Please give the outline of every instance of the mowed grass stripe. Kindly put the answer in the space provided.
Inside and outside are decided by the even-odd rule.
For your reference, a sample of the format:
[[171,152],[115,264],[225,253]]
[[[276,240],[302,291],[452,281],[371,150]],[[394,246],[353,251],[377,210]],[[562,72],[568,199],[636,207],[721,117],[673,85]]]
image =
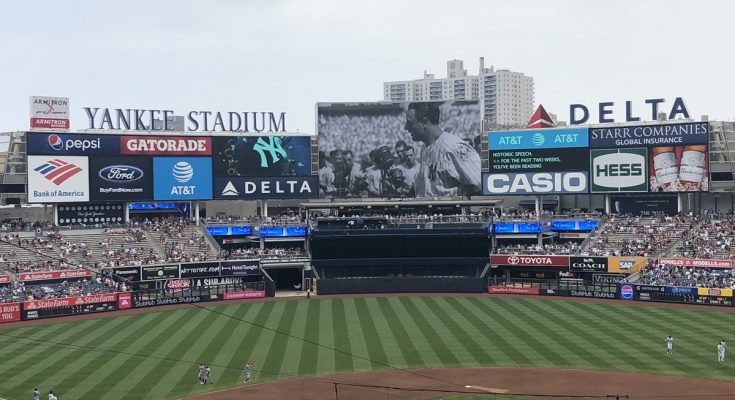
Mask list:
[[345,312],[344,299],[338,298],[329,299],[332,307],[333,332],[334,340],[334,347],[341,351],[333,354],[336,372],[348,372],[354,370],[354,364],[353,357],[348,353],[351,353],[351,345],[347,325]]
[[469,332],[464,322],[446,312],[441,305],[447,304],[442,300],[437,300],[431,297],[421,297],[420,299],[424,304],[426,310],[432,310],[430,314],[434,315],[437,322],[445,327],[446,331],[450,332],[452,336],[457,339],[453,343],[458,343],[464,350],[471,359],[466,360],[465,363],[474,361],[474,366],[493,364],[493,356],[482,347]]
[[526,348],[526,354],[536,366],[548,366],[559,365],[568,366],[572,364],[569,360],[541,342],[529,333],[529,329],[534,334],[538,334],[537,329],[529,327],[516,317],[512,315],[504,300],[509,299],[495,298],[472,298],[468,300],[493,318],[498,322],[498,326],[502,327],[508,331],[508,341],[512,343],[516,347]]
[[[85,397],[87,392],[101,381],[102,375],[106,373],[109,366],[113,361],[122,359],[127,356],[101,351],[91,360],[79,363],[72,376],[80,377],[80,381],[64,390],[65,397],[79,399]],[[160,321],[160,317],[152,313],[150,314],[143,314],[141,318],[137,318],[131,323],[123,329],[112,338],[110,345],[104,347],[118,351],[128,352],[139,339],[143,332],[147,333],[152,331]]]
[[[424,315],[419,310],[415,302],[417,298],[413,297],[402,297],[398,299],[408,312],[411,318],[419,329],[422,337],[424,337],[434,353],[444,366],[454,366],[461,365],[459,360],[445,342],[428,321]],[[418,332],[414,332],[415,336]]]
[[[241,337],[234,350],[229,350],[231,354],[227,364],[230,368],[221,373],[221,380],[224,382],[238,382],[242,379],[244,367],[247,361],[255,358],[253,351],[261,336],[265,331],[257,325],[266,326],[269,317],[273,315],[275,302],[266,302],[264,303],[253,303],[240,306],[249,308],[249,312],[244,319],[251,322],[256,325],[247,325],[245,329],[238,327],[238,333]],[[257,360],[254,369],[259,369],[261,360]],[[252,312],[257,312],[252,319],[248,317]],[[241,369],[237,369],[238,365]]]
[[376,335],[375,340],[380,344],[381,350],[385,355],[386,359],[386,363],[394,367],[403,368],[407,368],[407,362],[399,348],[399,344],[393,335],[388,325],[384,315],[383,315],[377,302],[377,298],[372,297],[364,298],[368,314],[375,327]]
[[[47,355],[42,363],[32,370],[34,373],[22,379],[14,379],[10,390],[20,389],[35,385],[50,375],[54,375],[54,380],[50,382],[50,386],[65,391],[81,382],[78,376],[71,376],[73,372],[87,361],[99,355],[99,353],[88,349],[76,349],[70,348],[70,352],[61,357],[54,354]],[[71,344],[94,348],[102,347],[106,344],[113,343],[114,336],[120,333],[119,328],[123,327],[127,321],[123,319],[115,319],[104,324],[80,338],[72,341],[63,343]]]
[[[576,356],[578,367],[583,366],[590,369],[600,368],[612,370],[616,369],[615,365],[607,361],[606,357],[597,352],[593,353],[590,349],[595,349],[595,346],[583,336],[577,336],[570,327],[564,325],[551,313],[537,306],[537,302],[532,302],[521,300],[516,304],[508,303],[508,307],[515,312],[517,316],[521,316],[526,320],[535,322],[538,332],[554,341],[557,348],[562,348],[567,349],[565,353]],[[582,346],[580,342],[584,342],[589,344],[589,349]],[[576,327],[575,323],[572,327]]]
[[[318,343],[320,341],[319,334],[319,329],[321,306],[321,301],[311,300],[306,302],[306,322],[303,333],[304,339]],[[301,352],[299,359],[297,371],[298,375],[305,376],[313,375],[317,373],[317,359],[319,352],[319,346],[309,343],[302,343]]]
[[[286,359],[281,363],[280,372],[282,374],[281,378],[298,376],[298,368],[303,347],[309,345],[301,339],[289,338],[286,343],[284,352]],[[308,301],[304,300],[294,300],[296,307],[292,323],[290,329],[292,335],[299,338],[304,338],[303,332],[305,328]]]
[[335,362],[335,358],[334,351],[330,349],[335,347],[332,313],[332,301],[328,299],[310,300],[319,302],[320,311],[319,314],[319,337],[318,344],[329,347],[329,348],[318,347],[318,355],[315,362],[317,366],[317,375],[322,374],[332,373],[336,371]]
[[365,339],[365,333],[361,328],[358,312],[355,306],[355,302],[356,298],[346,298],[344,303],[347,328],[347,334],[350,339],[350,352],[353,356],[353,371],[366,371],[374,369],[382,369],[386,367],[380,365],[376,365],[369,360],[368,348]]
[[289,341],[298,340],[286,335],[291,335],[291,328],[296,314],[297,302],[293,301],[285,302],[285,307],[281,314],[280,319],[275,329],[285,334],[277,333],[274,334],[271,342],[267,347],[268,351],[261,364],[260,372],[264,378],[275,379],[283,378],[280,374],[283,362],[291,362],[298,363],[294,355],[290,355],[289,359],[285,358],[287,345]]
[[492,319],[484,315],[480,316],[476,313],[477,308],[469,304],[466,298],[450,297],[444,298],[444,302],[455,311],[457,315],[464,319],[473,327],[479,336],[484,336],[487,347],[495,349],[493,359],[496,365],[512,366],[525,365],[533,365],[530,359],[513,346],[505,337],[496,330],[492,323]]
[[[173,356],[179,359],[194,362],[192,363],[186,363],[182,362],[174,363],[167,369],[159,375],[159,378],[151,388],[148,393],[147,398],[156,399],[171,397],[169,393],[178,388],[173,382],[182,382],[182,388],[186,387],[191,390],[196,382],[192,378],[198,371],[198,363],[203,362],[209,365],[209,361],[203,360],[202,354],[208,345],[212,343],[214,338],[220,333],[226,324],[231,319],[223,315],[211,311],[207,309],[201,309],[204,313],[209,313],[211,317],[202,327],[198,335],[193,336],[194,341],[190,343],[186,343],[183,348],[176,352]],[[216,380],[221,369],[211,366],[212,375]],[[184,382],[188,377],[188,383]]]
[[400,353],[405,361],[405,367],[412,367],[420,366],[425,364],[420,353],[414,344],[414,337],[409,333],[401,320],[398,316],[392,305],[392,299],[384,297],[379,297],[374,299],[381,313],[390,333],[395,342]]
[[160,314],[160,323],[154,332],[140,332],[141,338],[139,345],[131,347],[131,352],[142,356],[129,356],[115,368],[113,364],[103,381],[107,384],[107,391],[98,386],[101,396],[95,398],[95,390],[90,395],[89,399],[102,398],[115,400],[120,399],[126,399],[126,392],[150,372],[150,368],[156,364],[158,360],[144,358],[155,354],[160,357],[159,350],[185,326],[192,322],[196,323],[203,314],[196,310],[186,309]]
[[[206,329],[218,318],[217,314],[212,313],[199,309],[190,309],[186,312],[191,312],[196,315],[189,324],[180,326],[178,331],[162,343],[160,347],[154,351],[152,355],[165,358],[178,359],[183,359],[182,355],[201,337]],[[173,361],[156,359],[150,359],[141,365],[141,370],[146,372],[142,377],[138,377],[137,380],[130,380],[131,385],[124,398],[131,398],[139,399],[148,398],[151,390],[169,370],[175,366],[177,362]]]
[[588,316],[583,317],[573,314],[573,310],[565,308],[566,302],[550,302],[528,301],[530,307],[557,320],[559,326],[568,333],[568,340],[581,340],[588,344],[586,348],[603,358],[610,361],[613,369],[624,370],[639,370],[639,364],[643,359],[639,352],[622,352],[617,349],[625,349],[628,345],[621,339],[625,337],[615,332],[609,332],[605,333],[606,329],[600,329],[596,326],[587,324]]
[[[72,332],[84,331],[86,328],[95,322],[89,319],[86,324],[78,324],[70,326],[66,324],[50,325],[46,325],[30,329],[24,328],[16,330],[12,329],[0,330],[0,355],[0,359],[5,361],[0,364],[0,374],[4,374],[13,364],[9,360],[21,355],[25,357],[30,357],[32,352],[37,351],[47,351],[54,348],[61,348],[61,346],[56,347],[51,344],[40,342],[46,340],[56,340],[64,333],[68,334]],[[2,381],[0,381],[0,388],[2,385]],[[39,342],[34,342],[34,340],[39,340]]]
[[[362,338],[367,348],[367,355],[370,360],[389,365],[389,362],[382,344],[379,337],[379,334],[374,321],[369,311],[369,307],[365,298],[354,298],[354,304],[356,313],[362,333]],[[372,369],[384,369],[386,365],[371,364]]]

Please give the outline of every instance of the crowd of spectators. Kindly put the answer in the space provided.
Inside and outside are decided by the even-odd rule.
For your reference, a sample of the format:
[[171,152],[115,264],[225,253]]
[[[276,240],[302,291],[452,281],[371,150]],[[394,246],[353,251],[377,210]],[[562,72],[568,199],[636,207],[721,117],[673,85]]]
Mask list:
[[574,255],[580,248],[580,243],[573,241],[560,241],[557,242],[540,245],[536,243],[528,243],[500,244],[492,251],[496,254],[527,254],[550,255]]
[[613,214],[597,229],[586,250],[582,252],[583,255],[600,256],[652,256],[663,250],[674,241],[686,234],[692,227],[695,221],[692,216],[667,216],[645,217]]
[[676,266],[656,263],[641,270],[637,284],[650,285],[673,286],[713,288],[730,288],[735,289],[735,272],[731,269],[696,268],[694,267]]
[[193,228],[195,222],[187,218],[177,217],[147,219],[137,222],[144,230],[158,234],[158,242],[164,252],[164,260],[167,262],[194,262],[210,260],[216,258],[210,249],[206,239],[198,230]]
[[0,286],[0,302],[14,302],[80,296],[117,292],[130,290],[124,283],[120,283],[114,282],[110,277],[99,277],[92,280],[85,280],[76,282],[64,281],[57,283],[33,284],[28,284],[16,281],[9,285],[4,285]]
[[263,249],[255,247],[246,247],[227,250],[223,249],[220,254],[220,258],[225,259],[250,259],[254,258],[265,259],[285,259],[302,258],[306,256],[303,248],[298,246],[283,246],[281,247],[268,247]]
[[714,220],[707,219],[693,229],[690,232],[678,246],[674,255],[679,257],[705,259],[713,258],[728,259],[735,258],[735,225],[731,219],[721,220]]
[[21,219],[22,218],[15,218],[13,219],[6,219],[0,222],[0,232],[17,232],[49,230],[53,229],[53,224],[49,221],[37,221],[33,222]]

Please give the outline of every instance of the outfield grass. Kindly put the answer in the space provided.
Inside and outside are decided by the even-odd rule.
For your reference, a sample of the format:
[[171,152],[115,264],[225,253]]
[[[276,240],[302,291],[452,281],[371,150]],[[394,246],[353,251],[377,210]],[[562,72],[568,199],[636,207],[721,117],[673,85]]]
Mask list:
[[[510,298],[456,297],[406,297],[380,298],[335,298],[209,306],[217,311],[348,352],[358,356],[400,368],[431,367],[545,367],[640,371],[735,381],[734,368],[716,366],[715,349],[718,341],[727,337],[735,323],[735,313],[656,308],[626,305]],[[0,331],[0,376],[0,397],[10,400],[27,399],[36,385],[46,394],[51,387],[62,395],[60,399],[174,399],[190,394],[238,385],[243,379],[242,368],[248,357],[256,360],[257,381],[282,378],[379,369],[387,367],[284,336],[197,307],[177,310],[63,323]],[[197,361],[212,363],[216,384],[203,387],[196,381]],[[674,357],[666,357],[664,339],[669,333],[675,337]]]

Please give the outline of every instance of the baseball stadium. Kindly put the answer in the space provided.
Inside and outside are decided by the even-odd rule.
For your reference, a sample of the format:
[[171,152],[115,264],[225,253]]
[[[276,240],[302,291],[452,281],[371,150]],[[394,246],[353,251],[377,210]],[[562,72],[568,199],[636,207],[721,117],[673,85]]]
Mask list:
[[[729,145],[735,141],[735,123],[690,118],[686,109],[645,122],[558,126],[541,106],[524,128],[484,125],[479,101],[317,103],[315,134],[289,133],[273,113],[221,114],[239,122],[237,130],[213,131],[177,126],[166,112],[155,122],[153,110],[102,110],[96,127],[72,132],[62,98],[37,98],[37,104],[58,106],[59,115],[31,115],[30,130],[0,134],[0,326],[0,400],[28,399],[35,391],[65,399],[397,399],[735,399],[735,365],[726,355],[735,319],[733,293],[735,286],[735,170]],[[144,111],[152,117],[149,125],[137,126]]]

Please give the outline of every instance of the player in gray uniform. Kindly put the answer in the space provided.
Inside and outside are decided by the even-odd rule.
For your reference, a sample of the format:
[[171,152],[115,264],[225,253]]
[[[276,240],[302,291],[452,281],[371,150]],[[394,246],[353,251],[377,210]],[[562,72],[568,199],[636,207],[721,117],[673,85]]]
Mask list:
[[205,370],[204,364],[199,364],[198,373],[198,379],[200,383],[200,384],[204,384]]
[[665,340],[667,348],[667,355],[672,355],[673,353],[673,339],[671,335],[669,335]]
[[205,367],[205,375],[204,382],[207,383],[213,384],[213,379],[211,370],[208,364]]
[[41,395],[37,388],[35,388],[33,392],[33,400],[40,400]]
[[252,367],[254,363],[254,361],[252,360],[248,360],[245,367],[245,379],[243,383],[247,383],[251,380],[252,376]]

